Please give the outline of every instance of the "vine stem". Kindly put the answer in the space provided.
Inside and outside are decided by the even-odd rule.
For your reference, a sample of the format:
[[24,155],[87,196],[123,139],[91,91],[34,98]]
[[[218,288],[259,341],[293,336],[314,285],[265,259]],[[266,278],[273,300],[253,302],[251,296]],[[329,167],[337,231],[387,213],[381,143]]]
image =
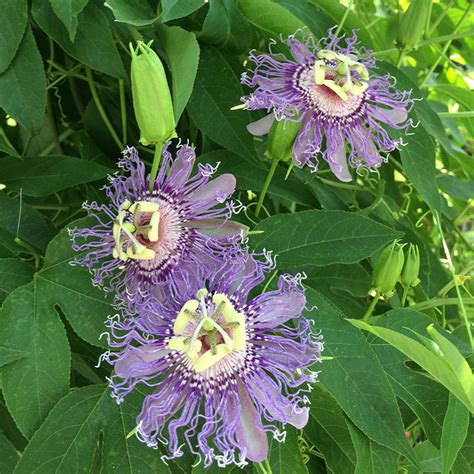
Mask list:
[[[421,82],[419,86],[420,88],[423,87],[443,58],[450,46],[454,38],[452,38],[447,41],[442,50],[441,54],[438,56]],[[468,7],[459,21],[455,27],[453,33],[453,35],[457,34],[462,25],[464,21],[468,16],[472,7],[472,3],[470,3]],[[469,33],[472,34],[472,31]]]
[[110,121],[100,100],[94,81],[90,68],[86,67],[85,70],[88,84],[95,104],[103,121],[112,137],[114,141],[120,149],[123,149],[124,147],[113,127]]
[[438,117],[443,118],[451,118],[455,119],[460,118],[460,119],[465,118],[470,118],[474,117],[474,111],[464,111],[460,112],[438,112]]
[[401,301],[401,306],[404,307],[406,302],[407,297],[409,289],[409,287],[407,286],[405,287],[404,285]]
[[151,170],[149,181],[149,190],[152,191],[154,187],[154,185],[158,171],[159,166],[161,159],[163,147],[163,144],[157,143],[156,145],[155,143],[154,157]]
[[260,194],[259,197],[257,204],[255,213],[258,216],[263,204],[264,199],[268,190],[270,184],[277,167],[279,160],[278,158],[274,158],[271,165],[265,181]]
[[434,211],[434,219],[436,223],[442,242],[443,249],[447,260],[448,266],[454,285],[459,303],[460,311],[463,318],[466,329],[471,347],[474,349],[474,343],[469,319],[465,308],[463,299],[460,290],[458,283],[454,265],[452,259],[449,248],[446,241],[444,236],[439,213],[436,211]]
[[362,318],[362,322],[363,321],[367,322],[373,311],[376,305],[379,300],[381,295],[380,292],[376,292],[376,293],[366,312]]
[[124,80],[120,78],[119,82],[120,104],[121,110],[122,132],[122,141],[125,145],[127,142],[127,112],[126,108],[125,87]]
[[[410,306],[410,309],[414,309],[419,311],[440,306],[453,305],[459,305],[460,302],[458,297],[453,298],[436,298],[430,299],[414,305]],[[474,304],[474,298],[471,297],[467,298],[462,298],[462,302],[468,304]]]

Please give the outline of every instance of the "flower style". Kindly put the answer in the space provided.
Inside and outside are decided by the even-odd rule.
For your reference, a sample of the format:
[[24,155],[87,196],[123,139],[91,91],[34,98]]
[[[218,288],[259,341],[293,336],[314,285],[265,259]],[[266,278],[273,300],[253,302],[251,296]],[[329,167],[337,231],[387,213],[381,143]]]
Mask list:
[[318,375],[309,368],[320,359],[321,338],[312,331],[310,322],[301,315],[306,302],[300,277],[281,276],[277,290],[264,293],[249,300],[248,293],[264,279],[264,272],[272,265],[271,261],[264,265],[248,255],[229,258],[218,272],[205,282],[200,275],[183,275],[183,283],[177,294],[164,300],[149,298],[143,302],[137,314],[120,319],[110,318],[109,344],[112,350],[103,357],[114,365],[115,375],[111,380],[114,396],[120,404],[139,382],[155,388],[154,392],[145,398],[142,410],[137,420],[137,437],[154,448],[160,443],[166,444],[169,452],[163,459],[172,459],[182,455],[181,442],[208,467],[215,459],[221,467],[233,463],[244,466],[247,460],[261,462],[268,454],[267,432],[272,432],[275,438],[281,441],[285,438],[280,426],[289,423],[300,429],[307,423],[309,402],[305,394]]
[[[269,54],[249,54],[256,66],[251,72],[242,74],[242,82],[256,90],[243,99],[246,109],[265,109],[273,113],[249,126],[249,131],[257,136],[268,133],[274,119],[301,122],[301,127],[293,147],[292,157],[295,164],[300,167],[307,165],[315,172],[318,167],[318,155],[321,155],[337,178],[342,181],[351,181],[352,177],[348,164],[355,169],[362,167],[373,169],[388,159],[381,154],[390,152],[402,145],[402,139],[391,139],[384,126],[405,130],[413,124],[407,117],[413,103],[410,91],[401,92],[395,89],[395,79],[388,75],[376,76],[369,70],[376,65],[371,53],[362,48],[357,48],[357,35],[346,39],[345,43],[330,30],[327,37],[316,43],[309,33],[301,41],[291,35],[286,41],[292,56],[292,60],[280,53],[274,53],[271,48]],[[349,154],[345,152],[348,144]]]
[[92,228],[78,228],[70,230],[75,251],[84,252],[74,263],[85,266],[94,273],[93,283],[103,287],[107,291],[120,291],[125,283],[128,292],[145,291],[152,285],[173,284],[173,275],[176,267],[187,267],[191,273],[196,266],[204,266],[210,269],[218,266],[221,253],[225,253],[227,247],[235,244],[246,227],[229,220],[233,212],[239,212],[239,207],[225,200],[234,192],[235,180],[234,175],[224,174],[215,179],[209,180],[215,170],[209,165],[198,165],[198,172],[190,178],[195,158],[194,149],[186,145],[178,147],[177,156],[174,160],[165,146],[163,153],[163,162],[150,192],[144,166],[134,148],[126,148],[117,165],[124,170],[125,176],[116,175],[108,177],[111,185],[104,187],[111,204],[100,205],[94,202],[84,206],[97,222]]

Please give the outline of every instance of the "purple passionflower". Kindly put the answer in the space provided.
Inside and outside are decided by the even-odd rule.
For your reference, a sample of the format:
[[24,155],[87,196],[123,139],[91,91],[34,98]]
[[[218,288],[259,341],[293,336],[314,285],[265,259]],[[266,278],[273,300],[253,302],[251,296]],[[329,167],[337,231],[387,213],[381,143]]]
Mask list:
[[115,373],[110,382],[118,403],[141,382],[154,389],[153,393],[145,397],[142,410],[137,419],[137,437],[152,447],[165,444],[169,453],[163,459],[172,459],[182,455],[183,444],[208,467],[214,460],[222,467],[232,463],[243,465],[248,461],[262,462],[268,455],[267,431],[273,433],[275,439],[284,440],[284,425],[289,423],[299,429],[305,426],[308,420],[309,402],[306,395],[318,375],[310,367],[319,360],[322,348],[321,337],[313,332],[311,322],[301,315],[306,302],[300,276],[280,276],[278,289],[249,298],[249,292],[264,280],[264,274],[272,262],[263,264],[248,255],[229,258],[218,272],[206,280],[198,275],[183,275],[183,284],[177,293],[161,301],[152,297],[142,302],[136,313],[110,319],[109,351],[103,358],[113,365]]
[[283,54],[273,52],[270,46],[269,54],[250,54],[250,58],[255,64],[255,68],[242,76],[242,83],[256,90],[243,99],[246,109],[266,109],[271,114],[248,126],[249,131],[256,135],[263,135],[269,132],[274,119],[301,122],[301,127],[293,147],[292,156],[295,165],[299,167],[307,165],[315,172],[318,167],[318,157],[322,156],[338,179],[349,182],[352,178],[349,167],[374,169],[388,159],[383,155],[403,145],[402,139],[392,139],[386,131],[386,126],[405,130],[413,124],[407,115],[412,106],[411,91],[402,92],[395,89],[395,79],[389,75],[381,76],[375,75],[371,69],[376,65],[370,51],[357,47],[357,34],[343,41],[330,30],[327,37],[316,43],[311,34],[304,34],[301,40],[292,35],[285,41],[292,55],[291,60]]
[[195,150],[187,145],[180,146],[174,159],[165,145],[163,152],[163,161],[150,191],[149,176],[145,176],[145,168],[134,148],[126,148],[118,164],[125,174],[109,176],[110,185],[104,187],[111,204],[100,205],[95,202],[83,206],[97,221],[92,228],[76,228],[70,230],[75,250],[83,253],[74,262],[86,267],[93,272],[93,283],[109,291],[121,291],[124,285],[129,293],[144,292],[152,286],[173,283],[173,275],[176,268],[185,268],[192,273],[194,267],[207,267],[211,271],[220,264],[220,258],[229,246],[235,245],[246,228],[228,218],[240,208],[235,203],[226,201],[236,188],[234,175],[224,174],[214,179],[210,179],[215,170],[211,165],[198,165],[197,173],[190,178],[195,160]]

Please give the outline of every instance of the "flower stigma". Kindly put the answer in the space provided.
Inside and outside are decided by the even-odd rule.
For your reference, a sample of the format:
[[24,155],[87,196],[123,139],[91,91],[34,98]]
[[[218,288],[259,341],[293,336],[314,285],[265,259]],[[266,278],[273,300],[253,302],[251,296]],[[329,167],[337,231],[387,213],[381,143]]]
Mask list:
[[234,350],[241,350],[245,349],[246,339],[245,315],[237,311],[226,295],[218,292],[212,296],[212,311],[208,311],[206,300],[209,292],[205,289],[200,289],[196,294],[196,299],[188,300],[180,310],[173,326],[174,337],[170,339],[167,345],[169,349],[185,352],[193,364],[194,371],[201,372],[214,365]]
[[138,201],[132,204],[130,201],[126,200],[121,205],[117,216],[113,224],[113,236],[115,241],[115,245],[112,253],[114,258],[117,258],[125,262],[129,259],[144,260],[150,260],[155,258],[156,252],[146,246],[146,242],[157,242],[159,239],[159,229],[160,219],[159,204],[154,202],[144,201]]
[[[368,82],[369,76],[367,68],[361,63],[356,61],[349,56],[332,51],[323,49],[317,53],[318,59],[314,65],[314,80],[316,85],[324,85],[330,89],[339,96],[342,100],[347,101],[349,97],[348,93],[359,97],[368,87]],[[352,76],[353,71],[357,73],[361,80],[357,79]]]

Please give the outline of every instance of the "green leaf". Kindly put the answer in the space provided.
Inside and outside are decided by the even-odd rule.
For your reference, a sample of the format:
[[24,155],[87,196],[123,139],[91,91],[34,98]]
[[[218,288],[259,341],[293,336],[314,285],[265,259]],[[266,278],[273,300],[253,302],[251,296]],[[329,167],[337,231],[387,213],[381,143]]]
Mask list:
[[455,397],[451,394],[449,398],[449,403],[443,425],[441,444],[442,474],[449,474],[455,462],[457,456],[466,438],[468,430],[470,418],[469,412],[463,404]]
[[203,27],[199,36],[199,40],[223,49],[227,49],[234,52],[247,53],[253,37],[253,31],[234,0],[211,0],[208,13],[203,23]]
[[1,452],[0,461],[0,472],[7,474],[8,473],[13,473],[16,465],[19,459],[19,454],[13,445],[8,439],[2,431],[0,431],[0,454]]
[[8,187],[17,191],[21,189],[26,196],[41,197],[84,183],[99,180],[113,171],[96,163],[68,156],[41,156],[39,157],[27,157],[22,160],[12,157],[0,158],[0,165],[2,169],[2,182]]
[[0,74],[0,106],[24,127],[28,130],[31,135],[36,135],[41,129],[44,119],[46,103],[46,83],[42,59],[30,28],[28,26],[16,55],[6,71]]
[[160,46],[166,51],[167,59],[172,75],[172,92],[174,112],[176,122],[178,121],[191,96],[198,68],[200,51],[198,43],[194,34],[179,27],[169,27],[161,26],[159,30],[160,42]]
[[[384,368],[388,376],[395,394],[400,399],[407,404],[420,420],[425,434],[434,446],[440,447],[443,420],[447,409],[449,392],[439,383],[415,370],[410,369],[406,364],[407,357],[393,346],[382,340],[371,335],[369,340]],[[433,322],[431,318],[422,313],[407,309],[398,308],[379,316],[376,321],[377,325],[401,332],[413,338],[415,333],[426,334],[426,327]]]
[[[78,256],[72,249],[68,229],[63,229],[51,242],[46,253],[44,268],[36,275],[36,279],[43,294],[59,305],[74,330],[79,336],[90,344],[101,347],[106,346],[105,342],[100,342],[99,337],[104,331],[104,322],[113,310],[103,291],[93,286],[90,280],[90,273],[84,268],[70,265],[72,260]],[[69,228],[90,226],[96,221],[85,217],[69,224]]]
[[329,284],[331,288],[345,291],[356,297],[366,297],[372,285],[372,277],[361,264],[348,265],[346,264],[337,264],[321,267],[315,267],[305,272],[308,276],[304,283],[317,289],[320,284]]
[[457,176],[445,174],[440,176],[439,176],[437,180],[440,187],[452,197],[468,202],[474,195],[474,182],[460,179]]
[[201,56],[195,84],[188,108],[192,119],[205,135],[220,145],[242,156],[255,157],[255,152],[251,136],[245,127],[251,121],[250,114],[243,110],[233,111],[229,109],[238,103],[243,94],[238,75],[234,72],[233,66],[242,70],[240,65],[235,63],[233,57],[225,55],[216,48],[207,46],[201,48]]
[[390,329],[370,325],[360,320],[349,320],[350,323],[359,328],[367,331],[386,341],[391,344],[419,365],[440,383],[461,400],[470,411],[474,413],[474,399],[467,394],[457,376],[451,369],[444,359],[434,352],[428,349],[422,344],[409,337]]
[[71,42],[66,28],[53,12],[49,2],[40,0],[33,0],[31,12],[35,20],[42,30],[62,47],[64,51],[80,62],[92,68],[118,78],[129,81],[113,39],[107,19],[103,11],[92,2],[89,2],[80,15],[75,40]]
[[383,61],[376,63],[380,68],[389,73],[397,79],[396,87],[400,90],[413,90],[413,98],[418,99],[415,104],[414,111],[421,124],[431,136],[435,137],[448,154],[454,155],[454,151],[448,138],[442,123],[436,112],[431,107],[426,99],[422,95],[416,84],[397,68],[391,64]]
[[419,127],[413,135],[407,138],[407,145],[400,149],[400,155],[404,170],[408,177],[422,197],[433,210],[440,210],[441,202],[436,180],[435,151],[434,145],[430,137],[425,129]]
[[[305,0],[274,0],[274,2],[282,6],[297,18],[303,22],[314,34],[318,39],[327,35],[328,29],[334,26],[332,19],[326,15],[324,11],[318,10],[315,8]],[[294,32],[290,34],[296,33]]]
[[269,455],[269,459],[271,468],[274,473],[290,473],[292,472],[300,474],[308,473],[308,470],[304,463],[298,444],[298,430],[290,425],[285,428],[286,434],[285,442],[279,442],[273,439],[271,445],[271,449]]
[[294,34],[297,30],[305,27],[304,22],[299,19],[282,6],[269,0],[239,0],[239,7],[248,21],[264,32],[270,37],[276,39],[280,37],[280,33],[284,37]]
[[[355,29],[359,39],[360,39],[365,46],[372,48],[373,44],[371,36],[364,22],[356,13],[349,11],[347,16],[345,19],[342,31],[350,36]],[[346,13],[347,8],[339,2],[334,2],[323,0],[309,0],[309,2],[315,6],[319,14],[323,13],[332,19],[332,23],[329,28],[337,24],[339,24]],[[323,32],[323,36],[325,36],[327,32]]]
[[157,17],[150,6],[147,0],[135,0],[131,2],[127,0],[108,0],[103,4],[112,11],[117,22],[126,23],[138,27],[150,25],[156,21]]
[[[439,450],[435,447],[428,441],[424,441],[415,445],[414,449],[420,461],[422,472],[441,472],[441,459]],[[413,465],[413,474],[420,474],[419,471]],[[412,474],[412,470],[409,470],[409,474]]]
[[6,365],[2,369],[3,394],[8,408],[18,427],[28,439],[45,419],[49,411],[60,398],[66,394],[69,385],[70,357],[69,347],[64,327],[54,307],[56,302],[43,293],[41,286],[36,279],[31,283],[17,289],[6,299],[0,314],[0,346],[17,351],[27,351],[28,355]]
[[28,355],[29,353],[24,351],[2,347],[0,345],[0,368],[4,365],[8,364]]
[[336,474],[353,474],[356,461],[356,456],[353,444],[347,424],[342,410],[332,396],[317,383],[309,396],[311,401],[310,416],[310,422],[305,429],[305,434],[309,439],[321,452],[324,455],[326,464],[330,471]]
[[[268,168],[261,162],[238,156],[231,152],[220,150],[216,150],[203,155],[198,159],[202,163],[209,163],[215,166],[220,163],[215,176],[217,176],[223,173],[231,173],[237,178],[237,189],[260,191],[268,172]],[[278,167],[275,173],[269,188],[269,194],[309,207],[315,207],[315,201],[309,190],[302,186],[298,179],[292,174],[285,180],[286,172],[283,167]]]
[[0,303],[16,288],[25,284],[32,280],[34,272],[32,266],[17,258],[0,258]]
[[347,423],[355,448],[357,459],[357,463],[355,469],[354,474],[398,474],[398,454],[386,447],[380,445],[372,441],[366,436],[352,423],[349,420]]
[[3,73],[15,56],[22,41],[27,23],[28,13],[26,0],[3,0],[1,8],[1,12],[0,45],[0,73]]
[[278,267],[287,269],[311,265],[321,266],[339,263],[347,264],[357,262],[372,255],[402,234],[372,220],[366,217],[343,211],[310,210],[287,214],[275,215],[263,220],[254,229],[264,232],[253,237],[253,244],[258,249],[270,249],[278,255],[277,262]]
[[135,420],[140,410],[141,397],[135,392],[128,396],[126,403],[119,405],[111,398],[109,390],[101,386],[88,386],[73,391],[57,403],[45,422],[34,435],[24,452],[15,472],[19,474],[62,472],[93,472],[92,467],[100,439],[102,439],[102,450],[100,454],[102,462],[101,472],[133,473],[170,472],[168,467],[162,462],[158,453],[134,437],[127,439],[127,435],[135,426]]
[[89,0],[49,0],[49,1],[54,12],[64,25],[68,31],[71,42],[74,42],[75,37],[78,24],[78,16],[85,7]]
[[15,236],[18,236],[33,247],[43,252],[56,231],[43,215],[28,205],[22,202],[19,198],[13,199],[8,197],[4,192],[0,192],[0,227],[6,234],[13,244]]
[[187,16],[194,12],[207,2],[204,0],[161,0],[162,11],[162,15],[160,18],[162,22],[166,22]]
[[459,452],[453,467],[453,472],[457,474],[471,474],[474,470],[474,418],[471,418],[468,431],[465,443]]
[[364,336],[347,322],[344,315],[317,291],[307,288],[306,292],[307,302],[306,307],[314,309],[304,312],[307,317],[314,320],[316,328],[324,335],[324,356],[333,357],[321,365],[320,384],[331,394],[354,424],[373,441],[396,451],[416,462],[414,454],[405,437],[403,424],[393,391],[380,363]]

